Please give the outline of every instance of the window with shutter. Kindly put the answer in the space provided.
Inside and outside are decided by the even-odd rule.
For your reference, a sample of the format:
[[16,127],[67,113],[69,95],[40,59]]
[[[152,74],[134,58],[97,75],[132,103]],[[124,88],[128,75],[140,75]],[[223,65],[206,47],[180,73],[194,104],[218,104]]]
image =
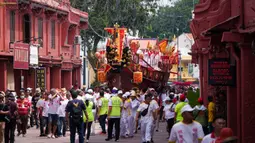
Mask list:
[[55,49],[55,21],[53,21],[55,20],[51,21],[51,48],[54,49]]
[[15,42],[15,12],[14,11],[10,11],[10,42]]

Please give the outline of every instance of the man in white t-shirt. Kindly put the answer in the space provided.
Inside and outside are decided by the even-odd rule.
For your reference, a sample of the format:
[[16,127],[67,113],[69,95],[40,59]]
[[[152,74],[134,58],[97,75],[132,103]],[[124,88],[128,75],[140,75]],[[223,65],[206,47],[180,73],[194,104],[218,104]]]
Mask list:
[[169,143],[201,143],[202,140],[204,136],[203,130],[201,124],[195,121],[193,121],[193,108],[188,104],[181,109],[181,113],[183,117],[183,121],[176,123],[172,128],[169,139]]
[[50,102],[49,104],[48,117],[49,121],[48,130],[50,134],[51,132],[51,137],[49,133],[48,138],[50,138],[50,137],[54,139],[55,137],[55,135],[57,127],[58,117],[59,119],[57,112],[60,105],[61,96],[60,98],[59,93],[57,93],[56,89],[51,89],[49,97]]
[[207,135],[203,138],[202,143],[214,143],[214,142],[220,135],[221,129],[225,127],[226,125],[226,121],[223,117],[219,116],[216,116],[213,121],[213,124],[212,124],[214,128],[214,131],[211,133]]
[[38,112],[37,116],[38,115],[40,119],[40,136],[46,136],[48,133],[48,114],[49,104],[48,93],[43,94],[45,95],[41,95],[44,97],[40,99],[39,100],[36,105],[37,108],[39,109],[37,110]]
[[172,127],[174,124],[174,119],[175,115],[174,108],[175,110],[175,105],[169,97],[166,97],[164,101],[165,103],[164,110],[163,108],[164,113],[163,114],[163,118],[166,119],[167,123],[167,130],[170,136],[170,132],[172,128]]
[[65,118],[66,113],[65,110],[67,105],[69,101],[66,97],[67,90],[64,88],[62,88],[61,91],[62,100],[60,101],[60,105],[58,109],[57,113],[59,117],[58,124],[58,136],[64,136],[65,138],[66,132],[66,116]]
[[[140,113],[141,115],[141,132],[142,142],[145,143],[150,143],[151,141],[152,136],[151,132],[153,123],[156,119],[156,111],[152,104],[151,103],[151,95],[148,95],[151,93],[147,93],[149,94],[145,95],[145,101],[141,104],[140,105],[137,110],[136,120],[138,123]],[[147,109],[147,113],[145,112]]]

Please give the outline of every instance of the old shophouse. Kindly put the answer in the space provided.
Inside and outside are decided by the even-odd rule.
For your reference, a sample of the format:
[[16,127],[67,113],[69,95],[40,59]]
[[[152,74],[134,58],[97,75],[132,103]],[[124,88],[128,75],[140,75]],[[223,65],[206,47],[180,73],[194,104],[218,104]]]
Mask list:
[[70,6],[69,0],[17,0],[0,0],[0,80],[0,90],[12,89],[13,90],[18,91],[22,88],[30,87],[34,89],[40,87],[48,89],[53,88],[59,88],[64,87],[69,89],[74,85],[78,87],[80,84],[81,67],[79,34],[81,29],[86,29],[87,27],[88,14]]

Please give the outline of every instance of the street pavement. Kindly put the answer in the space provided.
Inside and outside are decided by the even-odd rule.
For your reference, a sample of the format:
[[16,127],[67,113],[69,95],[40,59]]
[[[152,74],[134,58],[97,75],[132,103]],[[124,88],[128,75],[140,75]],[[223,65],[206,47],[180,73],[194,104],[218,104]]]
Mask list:
[[[39,137],[39,129],[35,129],[35,127],[33,128],[28,129],[26,137],[18,136],[20,137],[15,136],[15,142],[20,143],[70,143],[70,134],[68,130],[67,133],[66,137],[62,137],[54,139],[49,139],[46,137]],[[167,141],[167,135],[168,137],[166,130],[166,122],[162,123],[160,123],[160,127],[159,132],[155,132],[154,138],[154,142],[157,143],[166,143]],[[101,131],[98,123],[96,123],[95,126],[96,130],[95,131],[96,133],[97,134],[90,137],[89,143],[101,143],[106,142],[105,140],[107,137],[107,135],[99,135],[100,131]],[[124,143],[129,143],[127,142],[134,143],[141,143],[141,141],[140,130],[139,130],[137,135],[136,133],[134,138],[120,138],[119,142]],[[78,143],[78,136],[76,136],[76,143]],[[114,142],[114,140],[110,141],[108,142]]]

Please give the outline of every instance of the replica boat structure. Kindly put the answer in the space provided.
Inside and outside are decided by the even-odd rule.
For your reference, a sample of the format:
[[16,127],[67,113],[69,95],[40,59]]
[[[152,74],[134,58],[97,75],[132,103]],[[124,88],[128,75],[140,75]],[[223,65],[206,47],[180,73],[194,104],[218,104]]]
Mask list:
[[112,28],[104,28],[112,36],[107,41],[106,47],[103,50],[96,52],[95,56],[98,58],[98,64],[97,77],[99,82],[108,84],[108,87],[116,87],[120,89],[127,90],[136,87],[140,88],[151,87],[157,89],[161,87],[166,86],[169,79],[170,74],[178,74],[170,71],[174,64],[178,64],[178,52],[174,43],[170,45],[167,39],[160,41],[156,38],[145,39],[141,38],[131,38],[126,35],[127,28],[120,28],[117,24]]

